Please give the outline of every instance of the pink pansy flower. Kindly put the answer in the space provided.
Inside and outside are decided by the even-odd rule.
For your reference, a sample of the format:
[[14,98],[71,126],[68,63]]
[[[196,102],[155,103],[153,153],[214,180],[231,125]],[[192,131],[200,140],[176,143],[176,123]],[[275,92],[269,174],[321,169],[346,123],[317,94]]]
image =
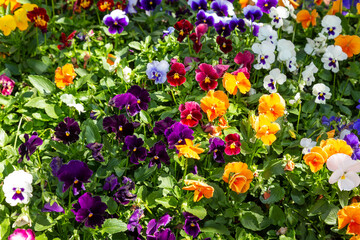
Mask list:
[[239,154],[241,149],[240,148],[241,144],[240,142],[240,138],[239,134],[235,133],[234,134],[230,134],[225,137],[225,143],[226,141],[225,149],[225,153],[228,155],[235,155]]
[[195,29],[195,33],[192,33],[190,36],[190,38],[193,42],[194,43],[193,48],[197,54],[198,53],[199,53],[202,48],[201,39],[202,36],[206,33],[208,29],[208,25],[206,24],[199,24]]
[[251,70],[251,66],[254,61],[254,56],[251,52],[246,50],[244,53],[239,52],[234,59],[234,62],[240,65],[240,68],[245,67],[250,71]]
[[342,153],[338,153],[329,157],[326,163],[328,169],[333,172],[329,179],[330,184],[338,183],[338,186],[341,191],[350,191],[360,185],[360,178],[357,172],[360,172],[360,162],[354,160],[348,155]]
[[193,127],[197,126],[199,122],[202,118],[201,110],[200,105],[196,102],[192,102],[194,101],[190,102],[186,102],[185,104],[181,104],[179,107],[179,111],[181,112],[180,118],[181,118],[180,122],[185,125],[190,126],[188,127]]
[[241,68],[239,68],[239,69],[231,73],[231,74],[236,76],[238,73],[243,72],[246,78],[249,79],[250,77],[250,75],[247,68],[245,67]]
[[217,65],[214,67],[216,71],[219,76],[219,78],[222,78],[223,76],[230,66],[231,65],[223,65],[221,60],[221,63]]
[[209,64],[203,63],[199,65],[199,69],[196,69],[196,81],[199,82],[201,88],[205,91],[207,91],[215,89],[217,87],[218,83],[216,80],[220,77],[219,76],[215,69]]
[[199,58],[193,57],[185,57],[184,60],[184,64],[186,72],[188,72],[191,68],[193,64],[193,62],[200,62]]
[[9,236],[8,240],[35,240],[35,235],[32,229],[26,229],[28,230],[18,228]]
[[0,86],[1,94],[6,96],[7,95],[11,95],[12,92],[14,88],[15,84],[15,82],[4,74],[0,76]]

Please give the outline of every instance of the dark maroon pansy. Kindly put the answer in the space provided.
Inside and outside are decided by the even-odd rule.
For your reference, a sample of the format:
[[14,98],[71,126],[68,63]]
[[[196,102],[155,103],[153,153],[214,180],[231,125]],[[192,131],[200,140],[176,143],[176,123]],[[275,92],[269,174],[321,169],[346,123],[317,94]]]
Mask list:
[[71,40],[74,38],[77,31],[76,30],[74,31],[68,36],[66,36],[66,34],[62,32],[61,34],[60,41],[63,44],[60,44],[57,46],[59,50],[63,50],[63,49],[71,46],[72,42]]
[[147,151],[145,147],[142,147],[142,146],[144,142],[141,138],[137,138],[137,137],[133,135],[134,136],[126,136],[124,142],[124,144],[122,150],[124,151],[128,151],[128,156],[130,156],[130,162],[134,164],[139,164],[139,161],[143,161],[145,160],[147,155]]
[[239,154],[241,149],[240,148],[241,144],[240,142],[240,138],[239,134],[235,133],[234,134],[230,134],[225,137],[225,143],[226,141],[225,149],[225,153],[228,155],[235,155]]
[[179,31],[179,35],[177,39],[180,42],[182,42],[187,35],[192,31],[194,27],[193,26],[188,20],[183,19],[183,20],[178,21],[174,26],[175,29]]
[[31,135],[30,139],[28,134],[24,134],[25,142],[20,145],[18,149],[19,155],[20,153],[20,157],[18,161],[19,163],[22,162],[24,157],[26,156],[26,158],[29,162],[30,158],[30,156],[34,153],[38,146],[42,145],[43,143],[42,139],[39,138],[37,132],[33,132],[32,137]]
[[84,182],[85,183],[87,183],[91,181],[89,180],[93,173],[89,168],[86,163],[82,162],[78,160],[71,160],[66,164],[62,165],[60,169],[57,173],[57,176],[60,181],[64,182],[62,191],[65,192],[68,188],[73,187],[74,196],[79,194],[81,190],[85,190]]
[[213,66],[209,64],[203,63],[199,65],[199,69],[196,69],[196,74],[195,78],[197,82],[199,82],[201,88],[205,91],[207,91],[212,90],[216,88],[218,84],[217,79],[219,78],[219,74],[218,74]]
[[160,141],[158,141],[158,142],[154,144],[154,146],[150,148],[150,150],[147,155],[150,159],[151,158],[149,162],[149,168],[155,165],[156,163],[158,168],[161,168],[161,163],[168,165],[170,164],[170,158],[166,150],[166,146],[164,142]]
[[117,140],[122,141],[127,136],[133,135],[135,128],[139,126],[139,124],[135,122],[136,123],[130,123],[125,116],[126,115],[120,114],[122,115],[114,115],[110,117],[105,117],[103,121],[103,128],[109,133],[113,132],[117,134],[116,135]]
[[103,146],[101,143],[89,143],[91,144],[87,144],[86,147],[92,151],[92,156],[94,159],[95,160],[100,162],[104,162],[105,161],[104,158],[100,152]]
[[248,79],[250,79],[250,74],[247,68],[245,67],[241,68],[239,68],[239,69],[231,73],[232,75],[237,76],[239,72],[240,74],[240,72],[244,73],[245,77]]
[[250,72],[252,65],[252,64],[254,61],[254,56],[251,52],[246,50],[242,53],[243,52],[239,52],[236,56],[235,55],[234,62],[240,65],[240,68],[246,67]]
[[69,117],[66,117],[62,123],[61,121],[55,129],[55,137],[54,139],[58,141],[62,141],[64,144],[68,144],[76,142],[79,139],[80,129],[78,122],[73,119]]
[[225,163],[224,156],[223,156],[225,149],[225,143],[222,139],[215,137],[217,138],[210,138],[209,141],[210,144],[209,149],[209,154],[212,153],[213,157],[214,160],[219,163]]
[[218,36],[216,40],[216,41],[220,48],[220,50],[226,54],[232,51],[233,47],[232,49],[232,41],[229,39],[224,38],[226,37]]
[[165,130],[172,126],[176,121],[169,117],[167,117],[163,120],[162,120],[155,122],[155,127],[154,125],[153,131],[155,134],[156,135],[164,135]]
[[87,192],[80,197],[79,196],[78,202],[72,205],[74,209],[70,210],[75,214],[75,220],[78,222],[83,222],[86,227],[95,228],[96,226],[101,227],[101,226],[105,220],[105,217],[104,217],[106,209],[108,208],[106,204],[102,202],[100,197],[98,196],[92,197],[92,194]]
[[194,43],[193,48],[197,54],[198,53],[199,53],[202,47],[201,41],[201,37],[206,33],[208,29],[208,25],[206,24],[199,24],[195,29],[195,33],[192,33],[190,36],[190,38],[193,42]]
[[185,67],[182,63],[175,63],[171,65],[171,69],[170,70],[167,74],[167,80],[171,86],[179,86],[183,84],[186,80],[185,76],[186,72]]
[[200,106],[197,102],[191,101],[193,102],[186,102],[185,104],[181,104],[179,107],[181,123],[188,126],[189,127],[196,127],[202,118],[201,110]]

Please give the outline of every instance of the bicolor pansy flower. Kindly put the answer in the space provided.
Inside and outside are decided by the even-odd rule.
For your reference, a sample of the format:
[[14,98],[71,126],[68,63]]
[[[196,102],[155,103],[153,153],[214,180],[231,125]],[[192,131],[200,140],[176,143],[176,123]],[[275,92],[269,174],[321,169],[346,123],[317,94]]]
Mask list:
[[326,99],[330,99],[332,94],[331,95],[330,88],[325,85],[322,83],[318,83],[313,86],[313,92],[312,92],[315,97],[316,97],[315,102],[315,103],[324,104],[325,104],[326,100]]
[[4,179],[4,183],[2,188],[4,192],[5,197],[5,201],[11,205],[11,206],[15,206],[20,203],[23,204],[28,204],[32,195],[32,193],[33,189],[31,183],[32,185],[33,178],[31,174],[26,172],[22,170],[18,170],[11,173]]
[[326,15],[322,20],[321,24],[323,28],[324,29],[320,32],[322,33],[329,39],[333,39],[337,37],[342,32],[341,19],[338,17],[334,15]]
[[340,46],[336,46],[332,45],[327,47],[325,53],[322,57],[321,60],[324,64],[324,69],[330,70],[335,73],[337,73],[339,70],[339,61],[342,61],[347,59],[347,54],[343,52],[341,47]]
[[253,44],[252,49],[255,54],[257,54],[257,59],[258,63],[254,65],[254,68],[258,70],[259,69],[269,69],[271,68],[271,64],[275,61],[275,57],[274,50],[275,52],[275,47],[272,43],[268,41],[265,41],[260,44],[258,43]]
[[264,88],[270,92],[271,93],[277,92],[277,88],[276,85],[278,84],[282,85],[286,80],[286,75],[280,72],[280,69],[277,68],[270,71],[269,75],[265,76],[264,81]]

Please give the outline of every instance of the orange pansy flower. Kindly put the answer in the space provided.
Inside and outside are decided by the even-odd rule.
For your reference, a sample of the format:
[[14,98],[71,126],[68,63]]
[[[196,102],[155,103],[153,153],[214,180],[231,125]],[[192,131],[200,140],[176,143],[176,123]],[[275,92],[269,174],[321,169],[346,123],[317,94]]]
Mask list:
[[224,117],[220,117],[219,120],[219,126],[221,129],[225,129],[229,128],[228,122]]
[[319,16],[315,8],[310,14],[308,10],[302,10],[298,12],[296,20],[299,23],[301,23],[303,28],[306,29],[312,24],[312,26],[316,26],[316,18]]
[[241,8],[245,8],[249,3],[249,0],[239,0],[239,4],[241,5]]
[[[289,0],[290,4],[295,8],[293,9],[296,9],[300,6],[298,2],[297,4],[297,2],[293,0]],[[281,6],[285,7],[285,6],[282,0],[279,0],[278,5]]]
[[73,84],[73,80],[76,76],[77,74],[75,73],[74,66],[71,64],[67,64],[62,67],[58,67],[55,72],[55,82],[57,87],[62,89],[66,86]]
[[269,117],[263,114],[262,114],[257,117],[253,123],[253,127],[256,132],[256,137],[261,139],[264,144],[266,145],[270,145],[276,140],[276,136],[275,135],[280,129],[280,124],[276,123],[270,121]]
[[315,4],[319,6],[320,6],[323,1],[324,0],[314,0],[314,4]]
[[237,88],[243,94],[244,94],[250,91],[251,85],[250,81],[248,80],[243,72],[239,72],[236,76],[232,74],[226,72],[223,78],[223,84],[224,88],[231,94],[235,96],[237,92]]
[[223,176],[223,180],[227,183],[229,183],[229,187],[234,191],[239,194],[240,193],[244,193],[250,188],[250,184],[252,181],[254,176],[252,171],[248,169],[248,167],[246,163],[238,162],[231,162],[233,163],[228,163],[225,167]]
[[342,153],[347,155],[352,156],[353,151],[351,147],[346,142],[346,141],[339,139],[335,139],[331,138],[326,140],[321,141],[320,146],[327,154],[328,156],[329,157],[333,155],[338,153]]
[[343,52],[345,52],[349,58],[360,53],[360,37],[355,35],[340,35],[334,39],[335,41],[334,45],[337,45],[341,47]]
[[265,114],[268,118],[269,116],[270,121],[276,121],[277,118],[283,116],[285,109],[285,102],[283,98],[277,93],[273,93],[270,95],[263,95],[259,100],[259,106],[258,108],[259,114]]
[[229,101],[227,95],[222,91],[218,91],[210,90],[207,94],[206,96],[201,99],[201,109],[206,113],[209,120],[211,122],[216,118],[221,116],[225,114],[229,106]]
[[289,160],[286,165],[284,169],[286,171],[293,171],[295,167],[295,163],[291,160]]
[[188,139],[185,139],[185,143],[187,144],[181,145],[176,145],[177,150],[179,151],[178,156],[180,157],[184,155],[187,158],[192,158],[197,159],[199,160],[200,158],[198,154],[205,152],[204,151],[204,149],[197,147],[201,144],[198,144],[194,146],[192,140]]
[[117,57],[112,54],[108,54],[107,63],[112,66],[113,64],[114,66],[114,63]]
[[190,186],[183,187],[182,189],[184,190],[195,191],[194,194],[194,202],[196,202],[200,201],[203,197],[208,198],[209,198],[213,197],[214,189],[214,188],[207,184],[199,181],[191,180],[184,180],[184,183]]
[[360,14],[360,3],[358,3],[356,4],[357,14]]
[[330,10],[328,11],[327,15],[335,15],[335,14],[340,12],[341,14],[342,12],[343,0],[338,0],[334,1],[332,6]]
[[310,153],[304,155],[303,159],[304,159],[306,164],[310,167],[310,170],[314,173],[318,171],[322,168],[328,157],[327,153],[320,147],[316,146],[311,149]]
[[346,206],[338,212],[338,229],[341,229],[348,225],[347,232],[345,233],[349,234],[358,235],[360,234],[360,203],[353,203],[352,205]]

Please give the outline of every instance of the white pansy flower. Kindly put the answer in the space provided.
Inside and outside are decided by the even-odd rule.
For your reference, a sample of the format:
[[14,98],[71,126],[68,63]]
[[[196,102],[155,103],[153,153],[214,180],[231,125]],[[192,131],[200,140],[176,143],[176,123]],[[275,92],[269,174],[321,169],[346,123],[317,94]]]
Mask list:
[[124,69],[123,67],[122,73],[123,71],[123,78],[126,83],[130,83],[130,77],[132,72],[131,67],[130,69],[127,65]]
[[310,152],[312,148],[316,146],[316,142],[314,140],[313,142],[311,138],[302,138],[300,142],[300,145],[303,147],[302,154],[304,154],[304,155]]
[[293,58],[294,57],[296,57],[295,46],[291,41],[283,39],[280,39],[277,45],[278,55],[277,59],[280,61],[284,61],[285,62]]
[[328,169],[333,172],[329,179],[330,184],[338,183],[338,186],[341,191],[350,191],[360,185],[360,178],[358,174],[360,171],[360,161],[355,161],[348,155],[342,153],[338,153],[329,157],[326,163]]
[[339,137],[340,139],[344,139],[346,135],[351,134],[351,131],[347,129],[342,129],[344,130],[341,130]]
[[11,206],[15,206],[19,203],[25,204],[29,203],[30,199],[32,196],[32,183],[33,179],[32,175],[22,170],[18,170],[20,171],[15,171],[10,174],[4,179],[4,183],[2,188],[4,192],[5,196],[5,201],[11,205]]
[[341,47],[340,46],[336,46],[332,45],[327,47],[325,52],[321,59],[321,60],[324,64],[324,68],[333,72],[336,73],[339,71],[339,61],[342,61],[347,59],[347,54],[343,52]]
[[324,29],[320,32],[322,33],[329,39],[333,39],[337,37],[342,32],[341,19],[338,17],[334,15],[327,15],[322,19],[321,24],[323,28]]
[[249,93],[248,91],[249,96],[256,94],[256,90],[254,88],[250,88]]
[[276,46],[278,37],[277,31],[274,30],[270,25],[266,24],[259,29],[258,38],[259,41],[269,41]]
[[291,17],[295,20],[296,20],[297,16],[296,16],[294,7],[293,6],[290,2],[289,0],[282,0],[282,1],[284,5],[288,10],[290,14]]
[[306,53],[313,56],[316,55],[320,56],[319,55],[324,53],[326,49],[327,45],[326,41],[327,39],[324,34],[319,33],[318,37],[317,37],[313,40],[314,39],[307,38],[307,44],[305,45],[305,49],[304,49]]
[[316,95],[315,103],[321,104],[325,104],[326,103],[326,99],[330,99],[332,94],[330,92],[330,88],[325,85],[321,83],[320,83],[313,85],[313,92],[312,92],[315,97]]
[[310,64],[306,66],[304,71],[302,72],[302,76],[303,80],[307,86],[311,86],[312,84],[315,80],[314,74],[318,72],[318,69],[312,61]]
[[292,58],[286,61],[286,65],[288,70],[291,72],[293,72],[297,70],[298,69],[298,65],[296,61],[296,57],[294,55]]
[[132,14],[137,13],[136,9],[135,8],[136,4],[137,6],[138,0],[129,0],[128,3],[128,4],[125,11],[128,13]]
[[282,73],[281,73],[280,69],[277,68],[272,70],[269,73],[269,75],[265,76],[263,85],[265,89],[269,91],[270,93],[274,93],[277,92],[276,84],[282,85],[286,80],[286,75]]
[[288,33],[289,34],[293,33],[294,28],[291,21],[287,20],[284,20],[283,23],[282,29],[283,31]]
[[66,105],[70,107],[74,107],[79,113],[84,112],[85,112],[84,110],[84,106],[82,104],[78,103],[76,103],[76,98],[71,94],[64,94],[60,96],[60,100],[66,104]]
[[[297,103],[301,103],[300,97],[300,93],[297,93],[294,97],[294,99],[289,100],[289,104],[292,105],[296,104]],[[316,142],[315,143],[316,145]]]
[[270,69],[271,68],[271,64],[275,61],[275,57],[274,50],[275,52],[275,47],[271,42],[267,41],[263,41],[261,44],[257,43],[254,43],[252,47],[253,52],[256,54],[257,54],[257,59],[258,63],[254,65],[255,70],[256,69],[260,69],[262,68],[266,69]]
[[280,6],[276,7],[271,7],[269,15],[271,19],[271,26],[272,24],[275,28],[279,28],[283,26],[283,20],[289,17],[289,12],[285,7]]

